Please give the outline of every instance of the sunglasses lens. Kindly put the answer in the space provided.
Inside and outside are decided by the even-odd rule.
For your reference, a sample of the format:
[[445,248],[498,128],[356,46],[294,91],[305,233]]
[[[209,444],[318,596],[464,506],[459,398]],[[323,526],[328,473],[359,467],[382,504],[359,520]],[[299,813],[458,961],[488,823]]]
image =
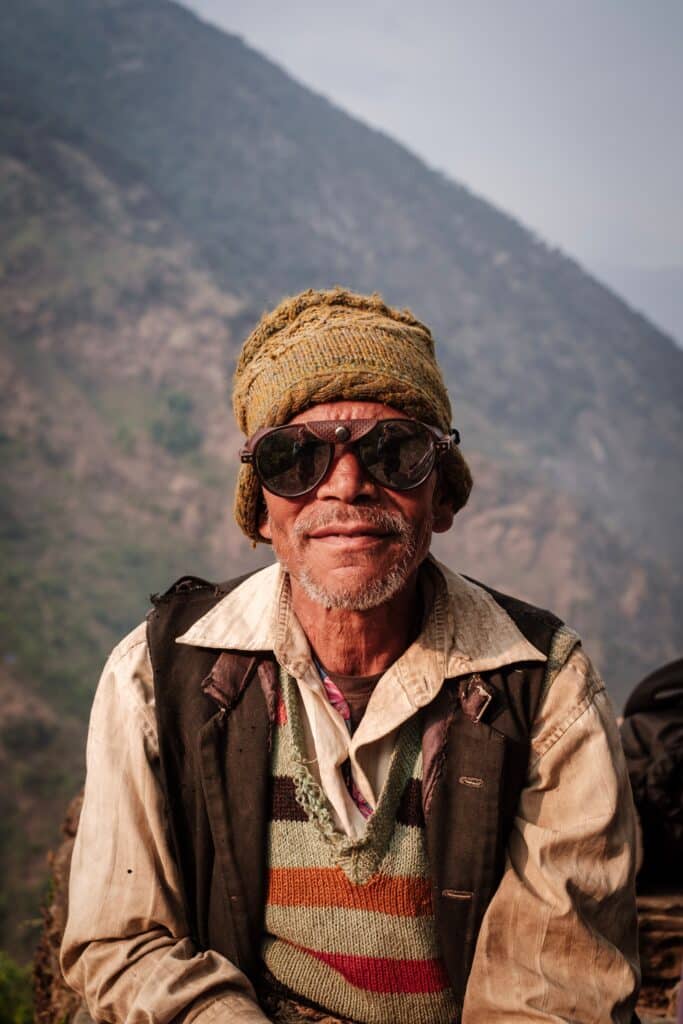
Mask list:
[[358,442],[358,452],[361,460],[372,477],[383,486],[398,490],[407,490],[417,486],[426,479],[433,467],[435,459],[435,447],[430,433],[422,424],[409,420],[393,420],[379,423]]
[[[324,428],[330,425],[326,422],[310,424],[317,432],[300,425],[293,425],[275,429],[265,435],[256,443],[253,453],[254,466],[263,486],[272,493],[285,497],[298,497],[311,491],[323,480],[330,466],[338,438],[332,434],[329,440],[322,440],[317,434],[327,437]],[[436,450],[432,434],[428,428],[416,421],[399,419],[380,421],[357,440],[349,442],[368,474],[379,484],[395,490],[408,490],[416,487],[427,478],[436,461]]]
[[266,436],[257,444],[254,456],[256,470],[264,486],[277,495],[285,497],[294,497],[305,493],[317,485],[324,476],[329,465],[331,453],[331,447],[328,443],[304,434],[299,426],[274,431]]

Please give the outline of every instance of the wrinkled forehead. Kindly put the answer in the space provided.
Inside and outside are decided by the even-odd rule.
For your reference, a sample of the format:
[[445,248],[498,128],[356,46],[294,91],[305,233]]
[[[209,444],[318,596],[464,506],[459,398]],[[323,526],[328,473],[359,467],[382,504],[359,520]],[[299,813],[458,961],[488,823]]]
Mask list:
[[310,421],[321,421],[358,420],[405,419],[412,418],[401,409],[373,400],[358,400],[354,399],[319,403],[310,406],[290,419],[288,423],[304,423]]

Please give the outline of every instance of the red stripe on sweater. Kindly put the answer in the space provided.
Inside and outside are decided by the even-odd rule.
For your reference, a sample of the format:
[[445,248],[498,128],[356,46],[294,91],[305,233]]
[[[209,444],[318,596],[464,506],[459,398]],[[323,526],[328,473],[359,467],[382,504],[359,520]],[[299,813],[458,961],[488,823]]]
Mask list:
[[423,994],[440,992],[448,988],[450,983],[441,959],[414,960],[356,956],[315,951],[304,947],[299,947],[304,952],[332,968],[342,975],[347,982],[355,987],[378,993],[407,994]]

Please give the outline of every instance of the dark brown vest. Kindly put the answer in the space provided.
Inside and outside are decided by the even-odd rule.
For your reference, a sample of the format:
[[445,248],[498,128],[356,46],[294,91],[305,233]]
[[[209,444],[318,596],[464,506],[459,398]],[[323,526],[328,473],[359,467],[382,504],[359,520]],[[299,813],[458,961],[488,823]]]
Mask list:
[[[156,599],[148,620],[148,637],[153,668],[162,775],[167,803],[170,838],[178,862],[190,934],[199,948],[216,950],[230,959],[255,981],[259,974],[265,900],[267,828],[270,793],[270,743],[277,689],[277,668],[271,651],[252,654],[199,648],[173,642],[241,581],[217,585],[186,576]],[[527,771],[530,730],[543,689],[544,663],[519,663],[485,674],[446,680],[438,696],[423,712],[423,804],[438,937],[456,999],[461,1006],[482,918],[502,875],[507,840]],[[514,599],[489,590],[534,647],[547,654],[560,619]]]

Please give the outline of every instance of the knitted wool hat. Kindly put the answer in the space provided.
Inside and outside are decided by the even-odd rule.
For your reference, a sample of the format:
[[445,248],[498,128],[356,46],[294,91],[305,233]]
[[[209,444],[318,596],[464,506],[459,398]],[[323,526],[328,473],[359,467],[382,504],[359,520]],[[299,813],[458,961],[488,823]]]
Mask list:
[[[243,345],[233,380],[233,408],[239,427],[248,437],[264,426],[280,426],[312,405],[341,400],[376,401],[390,406],[446,432],[451,426],[451,406],[435,354],[431,331],[407,310],[399,311],[387,306],[378,295],[364,296],[338,288],[327,291],[309,290],[281,302],[272,312],[265,314]],[[263,541],[257,529],[263,505],[260,485],[251,464],[241,465],[237,486],[234,512],[238,526],[255,542]],[[466,503],[472,484],[470,471],[458,448],[440,462],[441,483],[456,512]]]

